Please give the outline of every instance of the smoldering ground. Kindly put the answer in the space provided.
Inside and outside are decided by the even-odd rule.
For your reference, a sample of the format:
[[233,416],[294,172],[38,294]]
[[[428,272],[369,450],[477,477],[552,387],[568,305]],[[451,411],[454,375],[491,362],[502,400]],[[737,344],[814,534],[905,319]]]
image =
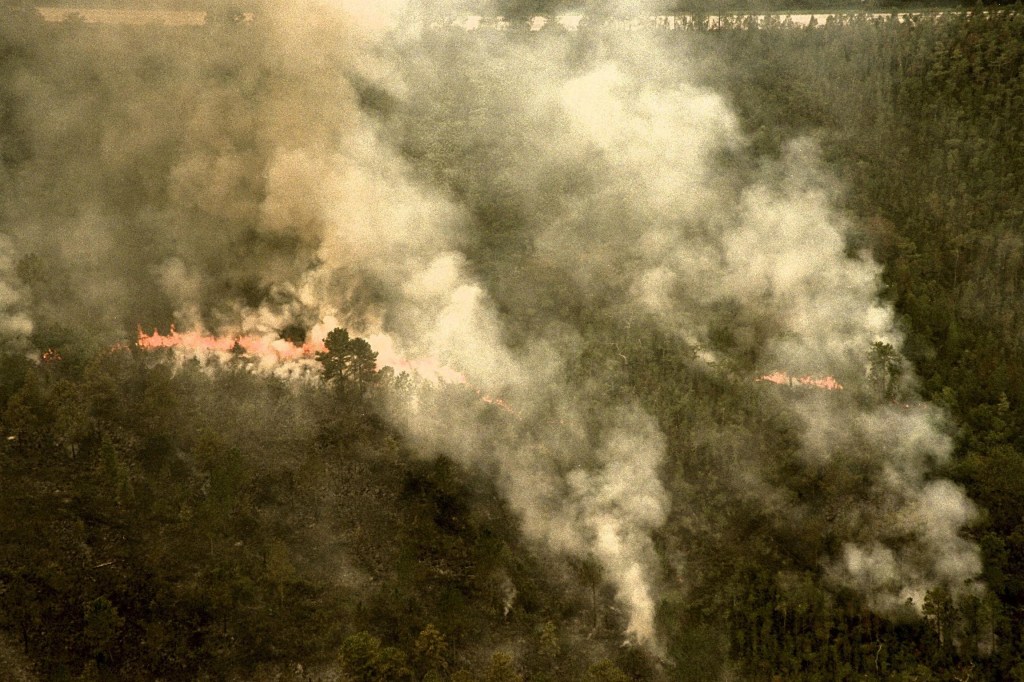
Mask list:
[[[980,570],[977,548],[960,535],[975,513],[960,488],[933,475],[951,451],[941,413],[914,399],[911,371],[880,399],[873,390],[870,353],[875,342],[898,351],[902,340],[890,305],[879,300],[880,270],[867,253],[847,253],[848,219],[835,207],[842,190],[818,157],[813,139],[794,139],[774,158],[754,158],[728,101],[707,87],[683,37],[599,32],[473,35],[425,30],[423,17],[436,6],[308,2],[262,8],[253,26],[211,28],[186,42],[140,29],[48,30],[46,40],[26,41],[4,77],[5,95],[18,103],[3,141],[1,295],[4,336],[42,348],[67,327],[110,341],[132,334],[138,324],[273,335],[335,319],[358,335],[385,335],[407,357],[433,357],[515,411],[495,419],[492,406],[477,400],[454,400],[428,383],[391,401],[390,417],[424,453],[442,452],[495,478],[530,538],[551,551],[596,560],[624,612],[627,636],[660,650],[656,611],[669,575],[687,585],[687,547],[668,554],[658,529],[716,527],[700,500],[702,479],[679,469],[685,452],[706,448],[721,491],[765,514],[767,535],[788,527],[790,541],[814,548],[804,560],[828,584],[854,587],[879,611],[895,610],[938,586],[963,591]],[[659,334],[691,358],[678,368],[731,395],[721,405],[756,402],[791,428],[784,455],[770,452],[744,419],[670,420],[617,366],[591,362],[595,349],[631,334]],[[841,376],[845,392],[766,392],[753,378],[777,370]],[[810,502],[783,477],[778,459],[823,482]]]

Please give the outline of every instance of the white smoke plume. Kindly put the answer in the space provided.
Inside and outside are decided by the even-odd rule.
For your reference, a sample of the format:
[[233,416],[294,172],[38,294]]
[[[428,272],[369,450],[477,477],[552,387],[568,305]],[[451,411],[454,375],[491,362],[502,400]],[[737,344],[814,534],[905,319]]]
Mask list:
[[[867,255],[845,253],[846,220],[832,207],[837,192],[809,140],[794,141],[779,161],[766,162],[743,178],[722,162],[744,151],[738,124],[722,98],[673,74],[670,78],[648,67],[653,46],[633,37],[629,43],[606,40],[600,60],[579,65],[562,45],[502,45],[469,46],[468,62],[485,71],[472,76],[502,82],[516,94],[499,93],[493,83],[467,88],[465,106],[496,107],[501,117],[485,116],[487,126],[464,126],[469,143],[494,145],[484,191],[502,190],[521,211],[517,237],[526,234],[536,262],[560,271],[591,304],[624,316],[643,309],[686,343],[712,348],[708,323],[724,303],[736,308],[749,326],[748,348],[715,350],[720,355],[756,352],[758,366],[853,376],[862,373],[872,342],[901,344],[891,308],[879,301],[880,269]],[[665,448],[655,424],[635,406],[603,405],[597,422],[584,418],[578,390],[559,377],[574,358],[576,328],[550,318],[514,346],[486,282],[472,275],[470,256],[481,237],[454,198],[416,184],[409,169],[376,137],[350,147],[333,177],[343,211],[332,221],[338,231],[325,237],[316,278],[362,282],[369,275],[387,303],[378,320],[404,350],[441,359],[486,393],[507,399],[529,424],[558,417],[559,427],[537,430],[487,423],[479,405],[439,403],[424,396],[395,410],[411,435],[470,464],[497,472],[529,535],[565,552],[596,557],[630,614],[629,631],[642,641],[653,642],[655,563],[649,533],[663,523],[670,503],[657,474]],[[961,490],[949,482],[927,483],[929,469],[950,451],[931,409],[862,408],[847,401],[811,401],[793,407],[805,419],[807,457],[823,439],[840,467],[867,457],[877,464],[876,499],[862,501],[859,525],[836,528],[849,537],[836,579],[862,589],[880,610],[898,606],[891,596],[919,595],[938,584],[960,587],[980,571],[977,549],[958,535],[974,512]],[[404,63],[403,96],[414,102],[455,89],[445,78],[428,75],[411,60]],[[557,171],[582,187],[569,190],[552,178]],[[345,191],[362,197],[359,207],[343,200]],[[873,550],[859,550],[866,536]]]
[[[270,336],[293,324],[321,336],[334,322],[410,358],[430,358],[466,379],[465,391],[422,385],[391,402],[391,415],[425,454],[439,451],[495,477],[530,538],[554,551],[596,560],[626,613],[628,636],[655,649],[660,563],[652,538],[683,492],[666,490],[660,474],[668,459],[666,438],[637,396],[607,390],[596,367],[587,382],[573,374],[588,340],[587,317],[655,325],[749,391],[760,372],[835,374],[854,387],[864,376],[872,343],[901,344],[890,305],[879,302],[880,270],[868,255],[846,253],[847,219],[834,207],[841,190],[822,166],[812,139],[793,140],[778,159],[752,159],[738,121],[724,97],[705,88],[685,52],[650,35],[589,32],[469,35],[425,30],[426,4],[310,1],[265,7],[246,41],[232,44],[213,33],[203,51],[154,67],[156,83],[142,86],[117,61],[126,51],[167,56],[141,39],[82,47],[144,95],[103,98],[23,74],[15,81],[27,109],[38,112],[34,156],[24,162],[14,188],[25,200],[4,208],[12,246],[59,263],[75,295],[66,319],[111,327],[174,319],[183,328]],[[800,426],[799,456],[807,468],[865,469],[870,480],[858,497],[834,499],[845,511],[829,529],[841,539],[841,555],[820,557],[828,576],[862,591],[882,611],[940,584],[958,589],[979,572],[978,550],[959,535],[974,509],[958,487],[931,474],[950,450],[937,410],[909,401],[909,407],[869,401],[851,389],[839,398],[808,392],[786,406]],[[795,520],[805,514],[750,460],[721,465],[748,497]],[[20,298],[2,287],[11,266],[0,258],[0,306],[5,326],[27,335],[28,319],[11,314]],[[76,135],[95,142],[103,157],[59,146]],[[166,122],[161,112],[177,107],[187,113]],[[480,395],[506,402],[509,412],[480,399]]]
[[[664,442],[653,420],[633,405],[602,405],[600,415],[581,416],[585,408],[561,375],[573,352],[574,332],[568,329],[551,330],[514,349],[506,342],[504,324],[483,283],[470,273],[467,257],[458,247],[467,218],[449,197],[415,183],[401,159],[380,143],[367,125],[367,136],[347,149],[324,179],[324,211],[330,226],[318,252],[322,265],[310,273],[303,287],[308,291],[338,291],[339,282],[370,283],[386,304],[377,308],[379,328],[365,331],[387,333],[406,356],[431,357],[461,373],[473,388],[488,396],[501,396],[518,415],[488,420],[486,413],[495,409],[473,396],[465,402],[447,400],[428,384],[423,395],[401,398],[392,406],[395,417],[426,453],[440,449],[467,465],[493,473],[523,521],[524,533],[557,551],[598,559],[629,615],[628,634],[643,644],[655,643],[653,582],[657,572],[649,533],[664,521],[669,500],[658,479],[658,468],[664,457]],[[351,315],[358,303],[345,306]],[[547,423],[558,418],[557,428]]]

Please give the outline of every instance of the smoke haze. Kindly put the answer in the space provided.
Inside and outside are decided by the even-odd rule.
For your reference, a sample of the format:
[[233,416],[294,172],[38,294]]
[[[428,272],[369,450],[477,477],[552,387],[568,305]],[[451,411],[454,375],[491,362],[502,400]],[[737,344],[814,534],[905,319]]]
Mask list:
[[[835,207],[841,192],[809,139],[792,140],[777,158],[754,158],[727,100],[709,89],[687,49],[645,34],[466,35],[422,29],[429,8],[404,3],[306,2],[261,10],[255,25],[230,35],[210,31],[193,53],[129,29],[68,37],[89,59],[49,69],[45,61],[62,57],[38,48],[6,85],[24,105],[27,148],[3,150],[17,165],[3,175],[0,335],[45,343],[45,330],[67,325],[115,340],[141,325],[275,336],[290,325],[326,332],[328,319],[412,358],[432,358],[464,376],[471,390],[444,390],[422,381],[389,402],[389,414],[425,456],[440,452],[494,477],[530,538],[551,551],[596,561],[626,614],[628,636],[657,650],[656,612],[663,565],[653,538],[672,513],[701,513],[686,489],[667,489],[663,470],[672,463],[664,428],[633,391],[609,388],[604,367],[586,367],[594,322],[655,328],[695,354],[694,370],[728,378],[732,391],[758,391],[796,424],[795,458],[809,471],[857,473],[858,486],[829,490],[824,507],[841,509],[826,529],[841,550],[818,558],[828,579],[862,591],[874,608],[888,612],[940,585],[958,590],[981,571],[977,548],[959,535],[976,513],[960,488],[932,474],[952,449],[941,412],[914,399],[912,373],[900,378],[901,403],[876,399],[868,375],[871,344],[901,345],[891,306],[879,300],[880,268],[868,255],[847,253],[848,219]],[[814,510],[779,485],[768,465],[743,454],[719,466],[738,496],[810,534],[821,526]],[[841,377],[848,389],[838,396],[808,389],[782,399],[753,386],[753,379],[774,370]],[[480,399],[477,393],[508,403],[508,412]],[[697,429],[687,448],[711,437]]]

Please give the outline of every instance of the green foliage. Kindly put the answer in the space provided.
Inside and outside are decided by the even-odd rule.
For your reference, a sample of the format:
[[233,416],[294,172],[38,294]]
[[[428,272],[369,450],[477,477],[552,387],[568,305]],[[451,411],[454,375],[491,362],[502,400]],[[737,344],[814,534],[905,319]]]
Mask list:
[[869,379],[875,390],[877,398],[881,401],[894,400],[898,398],[899,380],[903,373],[902,359],[892,345],[877,340],[872,345],[868,358],[869,374]]
[[365,632],[360,632],[345,639],[341,647],[341,666],[346,679],[352,682],[399,682],[412,679],[412,672],[406,664],[406,658],[404,653],[393,647],[382,646],[379,639]]
[[[1024,413],[1021,409],[1024,355],[1020,282],[1020,216],[1024,214],[1022,147],[1018,111],[1024,96],[1017,73],[1024,64],[1024,15],[1015,10],[991,13],[986,20],[968,17],[926,18],[913,23],[857,21],[814,31],[729,32],[698,38],[699,45],[737,67],[716,73],[717,84],[730,92],[757,147],[766,153],[777,153],[783,140],[812,132],[847,185],[846,206],[858,219],[850,240],[851,253],[866,247],[885,265],[886,294],[894,301],[907,337],[902,352],[923,378],[923,394],[949,408],[960,429],[956,475],[987,514],[983,527],[976,530],[985,554],[985,581],[997,596],[992,603],[965,598],[954,604],[940,590],[928,595],[928,627],[865,622],[824,603],[804,600],[801,612],[779,603],[770,574],[730,628],[733,648],[757,674],[782,673],[786,679],[813,679],[811,670],[838,676],[869,675],[894,679],[1006,679],[1023,655],[1017,622],[1024,606],[1024,590],[1016,578],[1024,569],[1019,519],[1010,512],[1020,491],[1018,469]],[[905,370],[896,350],[880,341],[868,351],[868,385],[878,401],[900,400]],[[1001,653],[990,652],[993,636],[1005,645]],[[753,605],[776,602],[769,612]]]
[[505,652],[496,652],[492,656],[490,661],[480,677],[481,682],[523,682],[523,676],[517,672],[512,656]]
[[[497,642],[507,637],[530,637],[544,620],[540,605],[565,603],[542,569],[519,544],[514,520],[499,503],[492,485],[446,461],[408,460],[367,399],[354,392],[341,419],[335,389],[325,384],[289,385],[230,367],[209,375],[190,365],[173,370],[157,358],[125,349],[102,349],[73,366],[0,361],[19,370],[0,377],[4,402],[0,407],[0,461],[5,493],[0,499],[0,627],[48,679],[89,667],[101,679],[191,679],[237,675],[250,679],[257,670],[290,670],[294,665],[337,666],[340,651],[352,675],[446,680],[456,664],[481,659],[475,680]],[[502,603],[513,579],[520,594],[514,623],[503,619]],[[345,641],[353,629],[363,634]]]
[[450,665],[450,648],[443,634],[431,623],[426,626],[418,635],[413,646],[413,659],[417,673],[421,677],[425,678],[430,675],[441,679],[448,672]]
[[323,366],[323,376],[326,381],[339,380],[351,382],[361,388],[373,382],[376,372],[376,354],[365,340],[360,338],[350,338],[347,330],[338,328],[331,331],[323,341],[328,350],[316,353],[316,358]]
[[539,635],[538,652],[541,657],[548,660],[552,660],[558,657],[561,650],[561,646],[559,641],[557,627],[551,621],[547,621],[541,627]]
[[590,667],[587,672],[583,682],[629,682],[629,678],[615,664],[608,660],[604,660]]
[[116,607],[106,597],[100,597],[85,605],[83,636],[91,656],[107,658],[112,657],[112,650],[125,623],[124,619],[120,616]]

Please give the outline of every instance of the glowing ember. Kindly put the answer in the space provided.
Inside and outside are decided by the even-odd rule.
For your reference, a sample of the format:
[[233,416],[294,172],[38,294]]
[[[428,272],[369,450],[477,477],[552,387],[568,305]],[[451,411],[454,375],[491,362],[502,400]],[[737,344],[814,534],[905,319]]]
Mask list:
[[517,411],[507,402],[505,400],[487,395],[478,390],[474,389],[482,402],[499,408],[505,412],[521,420],[521,414]]
[[772,373],[764,375],[755,380],[768,382],[780,385],[792,386],[796,385],[829,390],[842,390],[843,386],[832,376],[816,377],[809,375],[794,378],[781,371],[777,371]]

